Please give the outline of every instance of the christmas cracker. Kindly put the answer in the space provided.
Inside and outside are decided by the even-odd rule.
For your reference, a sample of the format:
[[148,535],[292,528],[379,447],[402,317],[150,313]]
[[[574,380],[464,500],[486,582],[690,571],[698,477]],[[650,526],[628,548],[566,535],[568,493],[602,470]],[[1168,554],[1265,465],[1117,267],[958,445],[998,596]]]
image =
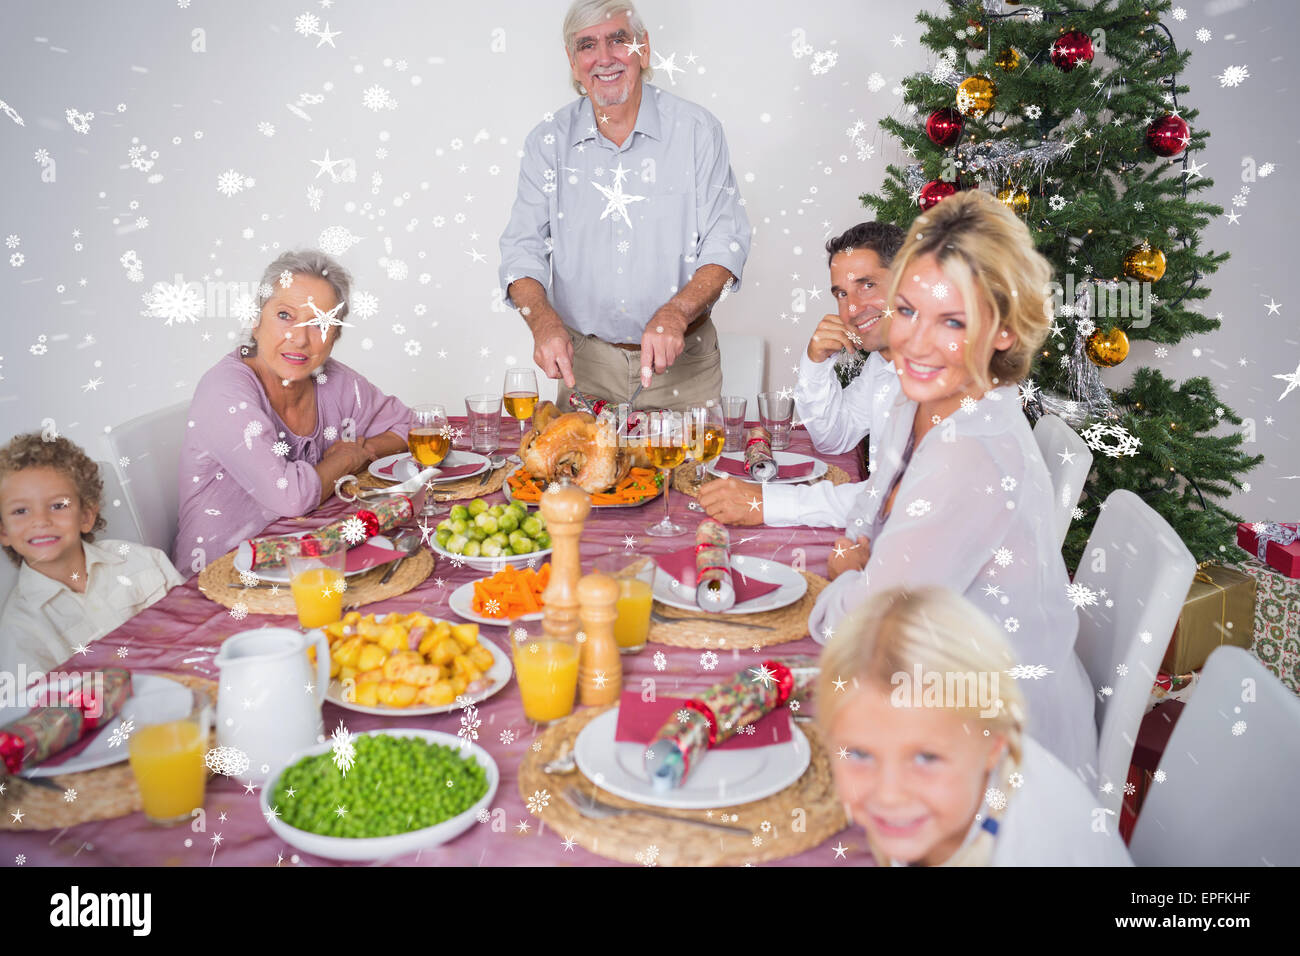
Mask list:
[[[22,717],[0,728],[0,777],[29,769],[74,744],[84,736],[103,727],[115,718],[131,694],[131,674],[123,668],[108,668],[90,675],[73,690],[63,693],[47,683],[30,689],[25,693],[36,696],[38,704]],[[63,705],[52,705],[51,698]]]
[[772,453],[770,432],[761,425],[748,430],[744,457],[745,469],[753,480],[761,482],[766,482],[776,477],[778,472],[778,467]]
[[413,514],[413,506],[410,498],[402,496],[378,500],[372,508],[359,511],[319,528],[305,536],[285,535],[253,539],[247,542],[252,552],[252,567],[254,571],[283,567],[291,547],[297,547],[303,540],[314,539],[322,543],[340,541],[352,546],[343,536],[342,529],[347,521],[355,517],[360,519],[366,528],[366,535],[357,544],[369,537],[381,534],[406,522]]
[[725,527],[711,518],[706,518],[697,526],[696,545],[696,603],[702,610],[723,611],[733,607],[736,597],[730,568],[729,533]]
[[790,700],[802,697],[810,691],[820,671],[814,658],[797,657],[766,660],[759,666],[740,671],[728,680],[717,684],[688,701],[658,732],[647,747],[645,764],[655,790],[660,793],[677,788],[708,751]]

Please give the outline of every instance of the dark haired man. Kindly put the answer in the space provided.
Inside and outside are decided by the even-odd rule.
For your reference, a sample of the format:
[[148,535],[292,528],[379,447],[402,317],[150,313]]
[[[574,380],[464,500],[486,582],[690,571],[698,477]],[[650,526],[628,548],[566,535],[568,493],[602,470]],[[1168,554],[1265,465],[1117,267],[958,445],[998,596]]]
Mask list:
[[[826,245],[837,314],[827,314],[817,326],[802,358],[794,396],[798,415],[818,451],[829,454],[843,453],[858,445],[870,430],[874,408],[898,388],[894,367],[888,356],[884,318],[890,266],[906,234],[894,224],[864,221],[831,240]],[[730,524],[841,526],[859,490],[857,484],[833,486],[827,481],[814,485],[755,485],[736,479],[720,479],[703,485],[698,500],[712,518]],[[835,356],[842,350],[853,352],[860,348],[871,353],[860,375],[842,389],[835,373]]]

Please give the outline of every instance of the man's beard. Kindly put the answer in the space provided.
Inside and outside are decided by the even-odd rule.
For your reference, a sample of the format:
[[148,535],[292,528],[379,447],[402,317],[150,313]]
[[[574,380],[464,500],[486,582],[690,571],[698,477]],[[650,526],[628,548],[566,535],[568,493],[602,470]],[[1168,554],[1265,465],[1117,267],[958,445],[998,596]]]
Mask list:
[[608,107],[620,105],[626,102],[630,94],[630,87],[627,87],[615,98],[606,99],[598,90],[592,90],[593,98],[597,104],[602,107]]

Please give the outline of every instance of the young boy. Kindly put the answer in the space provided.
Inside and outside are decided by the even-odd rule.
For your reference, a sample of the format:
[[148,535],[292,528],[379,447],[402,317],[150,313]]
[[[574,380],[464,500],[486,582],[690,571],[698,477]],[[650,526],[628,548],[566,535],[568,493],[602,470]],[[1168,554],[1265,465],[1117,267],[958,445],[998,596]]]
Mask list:
[[29,672],[48,672],[74,655],[79,647],[101,638],[184,582],[164,552],[138,543],[107,540],[95,545],[93,532],[106,527],[99,513],[102,487],[97,465],[76,444],[62,437],[46,442],[40,434],[18,435],[0,450],[0,545],[21,571],[0,615],[0,671],[16,674],[21,663]]

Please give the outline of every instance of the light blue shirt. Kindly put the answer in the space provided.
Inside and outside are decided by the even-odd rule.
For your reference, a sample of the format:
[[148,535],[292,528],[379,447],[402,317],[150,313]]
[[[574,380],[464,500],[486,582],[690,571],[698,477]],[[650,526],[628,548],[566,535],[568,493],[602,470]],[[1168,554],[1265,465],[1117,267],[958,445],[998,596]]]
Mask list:
[[514,280],[530,276],[547,288],[552,305],[570,328],[611,342],[639,343],[648,320],[706,263],[728,268],[738,283],[750,248],[750,228],[732,170],[722,125],[708,110],[645,83],[635,128],[620,148],[601,133],[589,98],[577,99],[532,129],[525,142],[516,201],[501,240],[500,281],[505,291]]

